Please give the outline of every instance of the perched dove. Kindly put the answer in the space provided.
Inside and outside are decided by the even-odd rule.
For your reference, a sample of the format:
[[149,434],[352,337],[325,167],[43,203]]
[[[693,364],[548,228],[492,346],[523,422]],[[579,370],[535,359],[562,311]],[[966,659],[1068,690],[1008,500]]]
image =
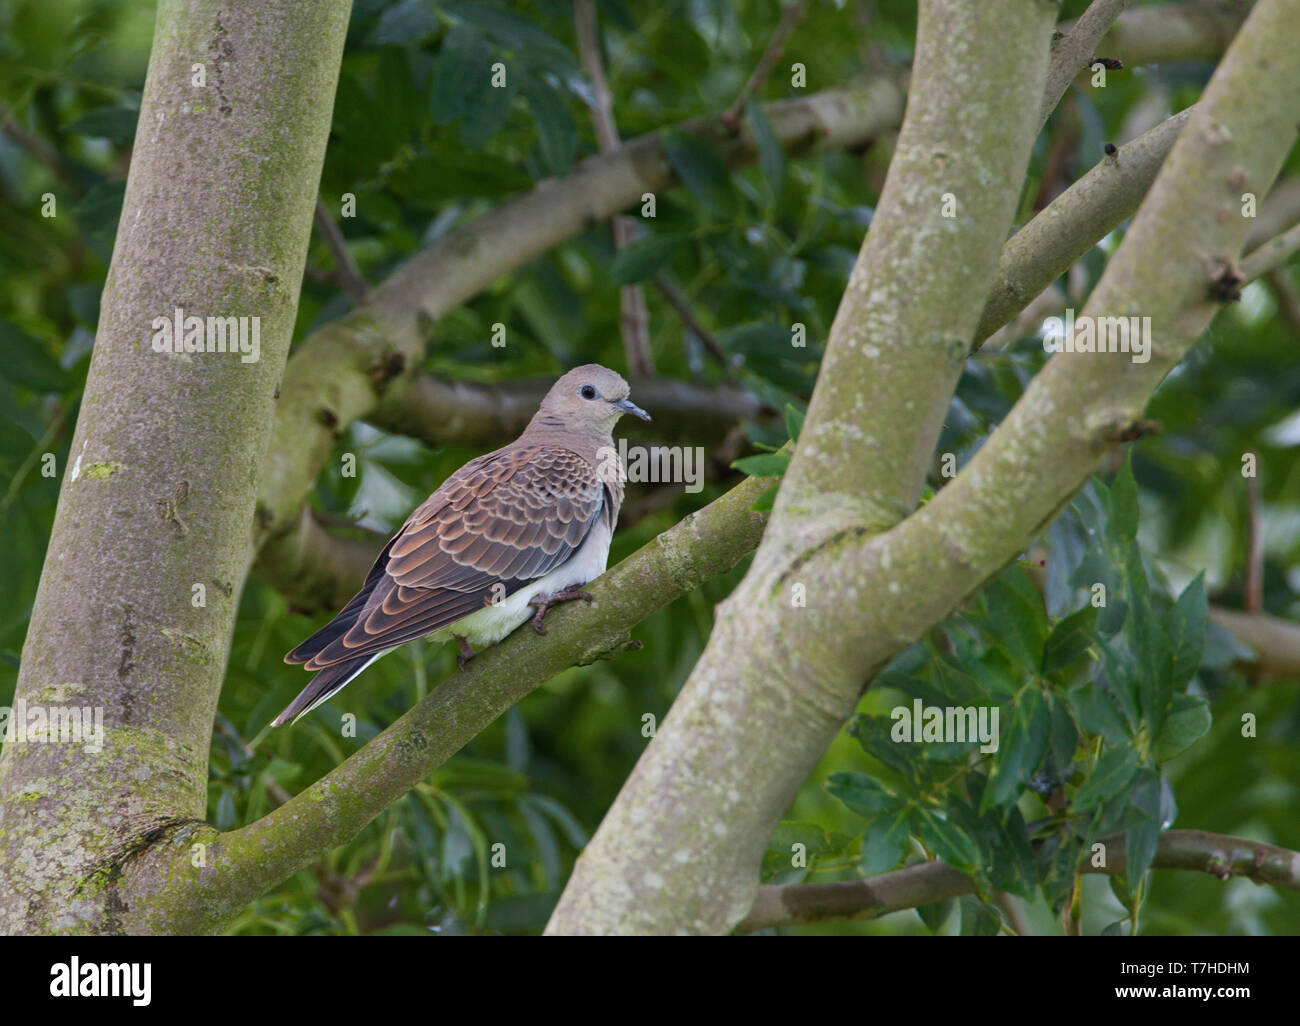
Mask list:
[[611,435],[615,423],[624,412],[648,421],[650,417],[628,399],[629,387],[621,375],[591,363],[568,372],[554,384],[520,437],[508,446],[470,461],[449,477],[409,518],[377,558],[359,592],[331,622],[299,645],[284,658],[317,674],[273,723],[273,727],[301,717],[334,695],[378,658],[406,642],[429,635],[434,642],[458,641],[461,665],[479,648],[495,644],[531,617],[539,634],[549,605],[591,596],[580,587],[603,573],[624,490]]

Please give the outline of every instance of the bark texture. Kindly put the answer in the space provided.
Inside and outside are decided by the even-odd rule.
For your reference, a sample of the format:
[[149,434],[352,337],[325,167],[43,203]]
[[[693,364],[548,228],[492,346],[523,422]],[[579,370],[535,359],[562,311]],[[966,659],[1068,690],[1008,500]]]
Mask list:
[[851,621],[864,596],[836,610],[819,573],[804,565],[815,556],[824,570],[868,536],[889,527],[913,508],[1008,230],[1042,103],[1055,5],[1035,1],[922,2],[908,109],[877,212],[837,314],[803,432],[754,563],[742,584],[720,607],[711,640],[664,723],[577,865],[547,930],[551,933],[725,933],[745,915],[754,897],[764,841],[859,698],[865,668],[853,653],[862,646]]
[[[105,734],[102,752],[78,743],[6,744],[0,759],[0,932],[108,932],[136,929],[141,909],[121,898],[113,862],[168,821],[205,816],[208,748],[238,600],[253,551],[253,513],[260,468],[275,413],[275,398],[292,330],[350,5],[277,0],[233,5],[217,0],[162,0],[117,241],[103,297],[95,349],[45,565],[23,653],[15,703],[102,709]],[[160,353],[152,349],[153,318],[173,318],[177,307],[196,317],[260,317],[260,353],[254,363],[235,353]],[[203,64],[204,85],[194,85],[194,64]]]

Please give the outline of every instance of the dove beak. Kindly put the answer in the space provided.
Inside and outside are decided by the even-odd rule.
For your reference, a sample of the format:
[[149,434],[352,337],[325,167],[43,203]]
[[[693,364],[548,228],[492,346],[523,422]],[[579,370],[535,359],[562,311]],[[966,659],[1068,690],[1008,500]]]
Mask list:
[[611,402],[611,405],[624,413],[630,414],[648,422],[652,419],[645,411],[630,401],[630,399],[626,398]]

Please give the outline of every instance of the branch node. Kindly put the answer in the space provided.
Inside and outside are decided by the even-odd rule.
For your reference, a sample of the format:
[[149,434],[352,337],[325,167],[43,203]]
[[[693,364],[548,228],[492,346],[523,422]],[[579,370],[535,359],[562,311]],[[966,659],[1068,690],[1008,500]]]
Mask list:
[[1209,288],[1210,296],[1217,302],[1231,302],[1240,301],[1242,294],[1241,285],[1245,280],[1245,276],[1234,262],[1226,262],[1220,261],[1218,265],[1219,270],[1211,280]]
[[1146,435],[1160,433],[1163,429],[1163,424],[1159,420],[1136,418],[1129,418],[1114,422],[1103,429],[1101,436],[1105,441],[1113,443],[1130,443],[1138,440]]

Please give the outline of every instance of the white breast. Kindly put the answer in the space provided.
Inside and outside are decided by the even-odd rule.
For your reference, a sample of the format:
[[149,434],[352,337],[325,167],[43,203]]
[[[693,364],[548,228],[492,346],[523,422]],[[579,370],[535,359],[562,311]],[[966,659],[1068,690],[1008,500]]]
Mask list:
[[581,546],[560,566],[516,591],[497,604],[488,606],[430,635],[430,640],[436,643],[448,641],[457,635],[465,637],[477,650],[495,644],[530,618],[536,612],[527,603],[537,595],[548,596],[593,580],[606,570],[612,532],[601,515],[592,526]]

